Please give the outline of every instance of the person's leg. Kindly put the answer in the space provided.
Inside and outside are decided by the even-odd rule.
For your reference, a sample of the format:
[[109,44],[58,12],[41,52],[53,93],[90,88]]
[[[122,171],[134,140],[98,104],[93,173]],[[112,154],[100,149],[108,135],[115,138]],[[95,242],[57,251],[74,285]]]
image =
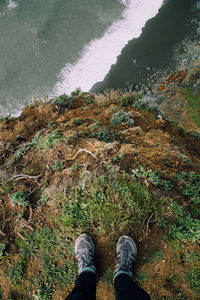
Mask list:
[[96,298],[96,292],[97,278],[96,269],[94,265],[94,251],[95,251],[93,242],[91,238],[86,234],[81,234],[77,239],[75,245],[75,252],[78,263],[79,275],[75,282],[75,285],[72,291],[65,300],[95,300]]
[[135,283],[129,275],[121,273],[120,275],[115,278],[114,285],[116,300],[149,300],[150,298],[150,296],[141,288]]
[[116,249],[117,258],[117,263],[116,268],[114,274],[114,284],[116,299],[119,300],[149,300],[150,296],[132,280],[132,272],[133,262],[135,261],[137,253],[137,248],[135,242],[129,236],[123,236],[119,238]]
[[96,298],[96,293],[97,277],[95,273],[94,272],[86,271],[84,272],[82,272],[78,277],[75,282],[75,285],[72,291],[65,300],[95,300]]

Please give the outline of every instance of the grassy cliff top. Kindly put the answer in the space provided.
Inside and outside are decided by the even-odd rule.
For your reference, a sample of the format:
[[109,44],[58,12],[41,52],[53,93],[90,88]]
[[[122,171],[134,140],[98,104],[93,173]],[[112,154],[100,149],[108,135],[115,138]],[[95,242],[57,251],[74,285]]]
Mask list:
[[[97,293],[97,299],[115,299],[112,287],[112,273],[114,269],[115,246],[120,235],[124,234],[132,236],[136,241],[138,249],[137,261],[134,267],[134,279],[150,293],[152,299],[199,299],[200,291],[200,267],[199,263],[200,253],[200,223],[199,219],[200,205],[200,135],[197,124],[193,119],[194,128],[189,130],[163,118],[154,111],[150,112],[147,105],[142,104],[140,94],[109,91],[103,95],[86,94],[76,91],[70,96],[63,95],[45,103],[38,100],[26,107],[18,118],[6,118],[1,120],[0,127],[1,174],[0,189],[0,299],[62,299],[67,296],[77,275],[77,269],[73,249],[75,239],[82,232],[88,232],[94,240],[96,248],[96,262],[99,278]],[[183,91],[181,95],[191,100],[192,95]]]

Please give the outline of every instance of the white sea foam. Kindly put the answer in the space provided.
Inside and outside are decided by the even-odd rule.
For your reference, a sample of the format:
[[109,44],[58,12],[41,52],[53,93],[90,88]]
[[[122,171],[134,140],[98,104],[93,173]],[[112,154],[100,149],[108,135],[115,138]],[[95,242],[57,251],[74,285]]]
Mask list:
[[122,2],[128,3],[121,18],[113,23],[111,27],[108,28],[101,38],[92,40],[89,44],[85,46],[78,60],[74,65],[70,64],[66,64],[64,68],[61,71],[59,75],[58,81],[55,86],[52,93],[54,95],[59,95],[65,93],[69,93],[76,88],[79,87],[84,91],[89,91],[96,82],[102,81],[109,71],[111,66],[116,63],[117,58],[126,44],[131,40],[140,36],[142,32],[142,29],[147,21],[158,13],[159,8],[162,6],[163,0],[130,0]]
[[8,9],[13,9],[17,7],[17,3],[15,1],[11,0],[9,0]]

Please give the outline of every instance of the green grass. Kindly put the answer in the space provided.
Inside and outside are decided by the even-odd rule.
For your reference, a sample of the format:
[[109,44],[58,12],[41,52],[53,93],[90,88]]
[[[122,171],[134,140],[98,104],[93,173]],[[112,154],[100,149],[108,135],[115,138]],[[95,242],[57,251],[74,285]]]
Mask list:
[[73,121],[74,125],[75,125],[79,126],[83,124],[84,120],[80,119],[73,119]]
[[43,149],[47,149],[51,148],[56,144],[61,141],[62,141],[63,136],[62,135],[62,131],[60,130],[55,130],[45,136],[42,140],[43,141],[40,141],[36,148],[38,150]]
[[141,227],[153,211],[159,210],[159,206],[157,202],[153,202],[147,188],[143,186],[139,183],[129,179],[125,176],[120,176],[112,179],[106,176],[100,176],[102,177],[92,179],[87,184],[84,189],[80,185],[72,187],[65,194],[55,195],[53,197],[54,202],[56,203],[60,212],[57,218],[57,222],[61,228],[74,238],[83,231],[91,231],[94,235],[94,231],[98,234],[109,234],[109,236],[118,236],[120,233],[127,234],[134,231],[139,233],[141,231]]
[[53,166],[53,170],[55,171],[59,171],[62,170],[64,166],[64,162],[59,160],[58,161],[57,160]]
[[104,272],[102,277],[103,281],[107,287],[111,287],[113,284],[113,270],[110,268],[109,268]]
[[185,278],[187,281],[191,290],[193,290],[195,294],[200,295],[200,269],[194,268],[192,270],[186,273],[185,274]]
[[187,101],[188,105],[188,110],[190,118],[195,122],[198,127],[200,127],[200,96],[198,95],[196,96],[192,94],[194,92],[191,90],[185,89],[184,91],[186,95],[185,97]]
[[[74,255],[72,249],[74,245],[74,242],[69,240],[66,236],[62,236],[58,231],[52,230],[47,226],[46,226],[40,230],[25,233],[25,240],[17,239],[17,246],[19,249],[19,259],[15,264],[11,264],[7,269],[6,273],[13,285],[19,285],[28,280],[30,285],[32,284],[37,287],[37,295],[41,299],[49,299],[53,290],[58,285],[61,289],[65,288],[67,284],[71,284],[77,276],[77,265],[74,259]],[[38,258],[41,269],[40,274],[32,278],[27,279],[26,273],[27,267],[36,256]]]
[[140,270],[142,271],[138,271],[135,276],[134,279],[139,285],[144,284],[147,279],[148,279],[148,275],[146,271]]

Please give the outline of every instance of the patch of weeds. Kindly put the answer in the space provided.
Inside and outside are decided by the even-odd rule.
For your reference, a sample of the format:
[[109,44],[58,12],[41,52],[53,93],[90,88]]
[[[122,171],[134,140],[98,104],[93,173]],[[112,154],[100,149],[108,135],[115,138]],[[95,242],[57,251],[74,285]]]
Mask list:
[[63,109],[70,108],[74,100],[73,97],[69,97],[68,95],[64,94],[62,95],[61,95],[57,97],[54,98],[52,102],[54,104]]
[[192,253],[188,253],[184,255],[184,261],[188,263],[193,263],[199,260],[199,256],[194,252],[190,252]]
[[38,131],[33,138],[30,144],[31,147],[33,147],[37,146],[40,141],[42,133],[46,130],[44,129],[42,129]]
[[44,188],[41,188],[40,192],[39,193],[39,197],[38,204],[45,205],[49,199],[47,194],[45,193]]
[[9,266],[6,271],[6,273],[8,277],[14,286],[19,285],[22,281],[24,277],[25,273],[25,261],[21,260],[16,263],[14,265],[14,263]]
[[77,170],[79,168],[79,164],[78,163],[74,163],[70,168],[73,172]]
[[28,196],[28,195],[27,191],[19,191],[21,192],[16,192],[11,195],[11,199],[15,205],[16,204],[17,204],[21,206],[26,207],[29,205]]
[[12,186],[10,183],[9,185],[3,180],[1,180],[0,183],[0,196],[2,197],[6,195],[11,191],[12,187]]
[[27,147],[25,146],[23,147],[22,147],[16,151],[15,156],[15,160],[18,162],[26,151],[27,149]]
[[150,169],[146,170],[145,169],[143,166],[140,166],[136,169],[131,170],[131,178],[134,179],[140,178],[145,179],[146,179],[150,182],[155,185],[162,185],[161,174],[162,173],[157,173]]
[[48,123],[47,127],[48,129],[55,125],[57,125],[57,122],[56,121],[52,121]]
[[172,225],[170,225],[169,232],[173,237],[178,239],[182,241],[186,240],[190,240],[193,242],[197,241],[200,237],[200,220],[198,219],[192,218],[189,212],[184,211],[183,207],[177,204],[174,204],[174,211],[177,215],[176,219]]
[[162,259],[162,258],[164,254],[163,250],[158,250],[160,251],[157,251],[151,254],[150,257],[150,262],[156,262]]
[[81,89],[80,88],[76,88],[75,90],[71,92],[71,97],[76,97],[82,94],[83,96],[85,93],[86,92],[81,92]]
[[54,130],[54,131],[46,135],[43,139],[37,146],[37,150],[43,149],[47,149],[51,148],[56,144],[62,140],[63,136],[61,135],[62,131],[60,130]]
[[135,281],[139,284],[141,284],[139,285],[146,283],[144,282],[148,279],[148,275],[146,271],[140,270],[142,271],[138,271],[135,276]]
[[1,243],[0,244],[0,260],[3,255],[3,253],[5,249],[6,245]]
[[73,121],[74,125],[75,125],[79,126],[83,124],[84,120],[80,119],[73,119]]
[[172,285],[176,283],[177,283],[178,279],[179,281],[179,276],[178,278],[177,274],[172,274],[167,278],[167,282],[171,285]]
[[142,98],[142,95],[138,93],[132,93],[134,94],[124,96],[119,99],[118,104],[118,105],[126,107],[129,106],[133,106],[134,102],[138,102],[138,100]]
[[95,227],[99,234],[104,234],[115,235],[120,233],[118,232],[128,232],[133,230],[133,224],[136,231],[140,229],[141,231],[141,226],[149,215],[151,213],[157,208],[157,203],[152,203],[151,197],[146,187],[142,186],[140,183],[128,180],[127,176],[119,176],[113,179],[101,176],[100,178],[93,178],[85,185],[84,190],[81,184],[70,189],[66,194],[54,195],[53,199],[58,206],[61,212],[57,219],[57,221],[61,228],[73,237],[78,233],[84,230],[89,230]]
[[59,160],[57,161],[56,162],[53,167],[54,172],[55,171],[59,171],[62,170],[64,166],[64,162]]
[[122,160],[124,158],[125,154],[122,152],[118,153],[115,157],[114,155],[112,158],[113,161]]
[[184,91],[186,95],[186,99],[188,104],[188,110],[190,118],[195,122],[198,127],[200,127],[200,116],[199,109],[200,99],[199,95],[195,96],[192,93],[194,92],[191,90],[185,89]]
[[86,104],[91,104],[95,103],[94,99],[90,97],[84,96],[81,97],[85,100]]
[[125,125],[129,126],[129,127],[134,125],[133,115],[129,112],[127,112],[123,110],[122,110],[118,112],[114,113],[111,119],[111,125],[113,126],[122,125],[120,124],[125,123]]
[[54,291],[55,290],[51,288],[53,287],[46,285],[42,285],[42,284],[38,287],[37,292],[37,293],[35,297],[37,297],[38,300],[51,300],[51,297]]
[[104,282],[107,287],[111,287],[113,284],[113,272],[111,268],[108,268],[103,274],[102,278]]
[[186,273],[185,274],[185,278],[187,281],[191,290],[192,290],[196,293],[194,294],[200,295],[200,270],[196,268],[193,268],[192,270]]
[[101,141],[103,141],[107,143],[109,143],[116,140],[118,136],[117,135],[116,133],[115,133],[111,130],[105,127],[104,127],[99,130],[99,131],[92,134],[91,135],[90,137],[92,138],[96,138]]
[[167,180],[163,180],[163,185],[165,190],[168,191],[172,190],[173,188],[173,183],[172,185],[171,181]]
[[185,196],[189,197],[195,204],[199,204],[200,202],[200,175],[193,172],[185,173],[187,172],[181,172],[177,174],[176,173],[175,180],[180,182],[180,184],[179,188],[182,194]]

